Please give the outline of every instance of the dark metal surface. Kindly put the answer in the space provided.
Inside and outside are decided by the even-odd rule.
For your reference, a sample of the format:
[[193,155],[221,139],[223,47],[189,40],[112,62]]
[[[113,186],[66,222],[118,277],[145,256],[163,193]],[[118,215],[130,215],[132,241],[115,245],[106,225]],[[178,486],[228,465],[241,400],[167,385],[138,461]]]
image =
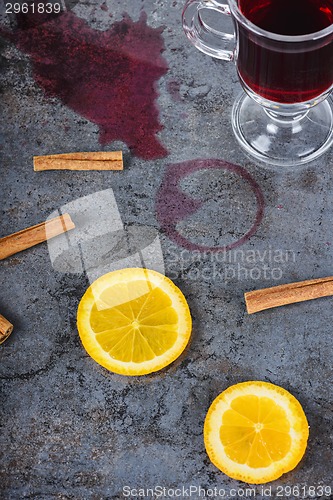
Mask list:
[[[332,274],[333,175],[331,151],[314,164],[298,170],[263,169],[242,154],[232,134],[230,119],[232,103],[241,90],[234,66],[210,59],[192,48],[180,28],[183,1],[88,0],[78,2],[67,18],[55,19],[56,27],[37,33],[29,40],[8,35],[18,21],[1,14],[0,59],[1,124],[0,155],[1,236],[40,222],[71,201],[112,188],[123,226],[147,227],[144,237],[151,242],[156,231],[159,235],[165,272],[181,288],[189,303],[194,323],[192,342],[180,360],[163,372],[140,378],[126,378],[107,372],[88,357],[80,343],[76,327],[76,308],[89,283],[89,275],[62,273],[52,264],[46,243],[0,262],[0,310],[16,327],[10,338],[0,348],[1,409],[0,468],[1,499],[86,499],[123,498],[124,488],[183,488],[195,487],[223,489],[228,499],[235,488],[239,499],[248,486],[223,476],[209,461],[203,445],[203,422],[210,403],[225,387],[244,380],[266,380],[285,387],[300,400],[310,423],[310,441],[305,457],[297,468],[272,484],[271,498],[277,498],[277,486],[332,486],[333,457],[332,440],[332,298],[327,298],[268,311],[251,316],[246,315],[243,293],[252,289]],[[122,148],[125,154],[124,172],[33,172],[32,155]],[[141,116],[130,99],[121,111],[119,130],[100,114],[94,122],[92,96],[103,96],[102,108],[117,112],[121,89],[130,89],[146,102],[155,124],[140,140]],[[84,59],[77,50],[79,78],[75,79],[65,60],[75,65],[71,49],[58,60],[56,43],[65,45],[72,25],[72,41],[79,36]],[[131,87],[124,60],[156,90],[139,87],[139,76]],[[105,62],[110,79],[105,83],[103,69],[93,64],[95,50]],[[55,50],[48,55],[44,37],[55,36]],[[108,32],[115,45],[106,43],[101,33]],[[174,172],[179,172],[178,188],[171,184]],[[255,498],[267,498],[258,486]],[[159,70],[149,79],[154,64]],[[153,59],[146,61],[147,46]],[[139,239],[134,243],[141,248],[145,243]],[[114,69],[109,61],[119,61]],[[249,238],[243,238],[254,225]]]

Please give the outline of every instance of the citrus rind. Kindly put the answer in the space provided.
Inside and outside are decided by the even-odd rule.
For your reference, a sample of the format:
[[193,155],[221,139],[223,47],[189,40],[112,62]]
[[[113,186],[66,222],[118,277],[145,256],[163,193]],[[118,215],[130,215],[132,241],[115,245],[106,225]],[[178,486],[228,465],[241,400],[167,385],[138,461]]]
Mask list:
[[[250,381],[230,386],[215,399],[209,409],[204,424],[204,440],[207,454],[214,465],[231,478],[252,484],[263,484],[278,479],[281,475],[294,469],[303,457],[306,449],[309,432],[308,423],[302,407],[295,397],[283,388],[270,383],[258,381]],[[236,398],[249,395],[269,398],[283,409],[290,426],[289,432],[291,443],[289,450],[284,457],[264,467],[251,467],[246,463],[237,463],[228,456],[220,438],[220,432],[222,424],[222,416],[231,408],[231,404]]]
[[[188,305],[184,296],[177,286],[167,277],[155,271],[142,268],[128,268],[111,272],[100,277],[87,289],[80,302],[77,315],[77,326],[81,341],[88,354],[98,363],[110,371],[123,375],[135,376],[148,374],[162,369],[176,360],[185,349],[190,339],[192,326],[192,321]],[[173,345],[164,353],[156,356],[152,359],[139,363],[131,361],[123,361],[113,358],[109,353],[102,349],[91,326],[90,319],[92,309],[96,303],[103,306],[103,294],[110,288],[125,285],[131,290],[131,283],[146,283],[152,288],[158,287],[171,299],[171,305],[178,317],[177,336]]]

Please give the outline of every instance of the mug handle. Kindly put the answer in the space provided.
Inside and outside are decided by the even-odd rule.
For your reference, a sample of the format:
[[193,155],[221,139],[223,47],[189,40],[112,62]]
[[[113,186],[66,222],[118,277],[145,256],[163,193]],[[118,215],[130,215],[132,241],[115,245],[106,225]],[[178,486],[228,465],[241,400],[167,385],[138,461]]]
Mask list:
[[[182,15],[183,28],[186,35],[194,46],[204,53],[216,58],[228,61],[234,60],[235,54],[235,45],[236,35],[219,31],[211,27],[202,19],[201,10],[212,10],[229,17],[231,17],[230,9],[228,4],[223,4],[219,3],[215,0],[187,0]],[[229,45],[233,41],[233,50],[227,50],[225,47]]]

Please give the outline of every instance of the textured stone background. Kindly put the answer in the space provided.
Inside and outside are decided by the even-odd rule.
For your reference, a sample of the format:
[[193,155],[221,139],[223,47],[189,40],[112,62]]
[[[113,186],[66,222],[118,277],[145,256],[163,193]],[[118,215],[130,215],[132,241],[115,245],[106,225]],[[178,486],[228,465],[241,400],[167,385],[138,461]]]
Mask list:
[[[297,170],[263,169],[242,154],[231,132],[230,117],[232,103],[241,90],[233,65],[210,59],[194,49],[184,37],[180,21],[183,1],[81,0],[72,11],[96,30],[106,30],[126,12],[136,22],[143,9],[147,14],[147,24],[155,29],[162,26],[168,72],[158,81],[160,120],[164,128],[158,137],[170,155],[150,162],[136,157],[120,141],[102,147],[98,142],[98,127],[43,92],[34,79],[29,58],[6,39],[0,37],[1,89],[0,186],[1,212],[0,236],[38,223],[67,202],[112,187],[124,223],[154,227],[160,234],[166,272],[187,296],[194,322],[192,342],[182,359],[163,372],[141,378],[127,378],[109,373],[87,356],[80,343],[75,325],[77,304],[89,283],[83,275],[62,274],[54,270],[44,244],[0,262],[0,311],[14,322],[15,332],[0,348],[1,409],[0,468],[0,497],[6,499],[121,499],[123,485],[135,488],[160,485],[171,488],[193,485],[224,488],[229,499],[230,489],[247,487],[226,477],[210,463],[204,449],[202,431],[205,414],[213,399],[227,386],[245,380],[266,380],[290,390],[301,402],[310,422],[310,438],[306,456],[296,469],[272,484],[273,499],[278,485],[332,485],[332,409],[332,298],[328,298],[247,316],[242,293],[251,289],[332,274],[333,175],[331,151],[316,163]],[[240,247],[229,251],[229,262],[215,263],[219,272],[212,274],[211,256],[186,251],[161,230],[156,213],[155,200],[169,164],[199,159],[222,159],[244,167],[261,188],[265,202],[264,217],[255,234]],[[209,246],[230,244],[246,233],[253,221],[257,207],[248,183],[226,170],[201,170],[186,177],[180,186],[187,195],[205,202],[197,213],[179,223],[178,231],[192,242]],[[122,146],[126,155],[124,172],[63,172],[33,173],[32,155],[84,150],[117,149]],[[278,251],[292,258],[274,261]],[[260,252],[252,263],[247,259],[252,251]],[[10,26],[2,8],[1,23]],[[271,276],[274,268],[279,268],[279,280]],[[256,498],[263,498],[258,488]]]

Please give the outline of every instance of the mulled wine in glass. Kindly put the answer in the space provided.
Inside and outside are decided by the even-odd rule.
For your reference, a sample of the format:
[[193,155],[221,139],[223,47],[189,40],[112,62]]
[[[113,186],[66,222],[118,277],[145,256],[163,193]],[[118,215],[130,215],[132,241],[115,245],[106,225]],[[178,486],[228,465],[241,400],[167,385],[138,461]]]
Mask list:
[[[186,35],[197,48],[208,55],[229,61],[235,61],[239,78],[245,92],[234,102],[232,114],[232,126],[237,139],[246,151],[257,159],[271,164],[286,166],[303,164],[316,158],[326,151],[333,141],[333,106],[329,95],[333,85],[333,0],[229,0],[229,5],[213,0],[188,0],[183,11],[183,25]],[[213,26],[207,21],[206,13],[211,11],[231,17],[234,27],[234,34],[227,33]]]

